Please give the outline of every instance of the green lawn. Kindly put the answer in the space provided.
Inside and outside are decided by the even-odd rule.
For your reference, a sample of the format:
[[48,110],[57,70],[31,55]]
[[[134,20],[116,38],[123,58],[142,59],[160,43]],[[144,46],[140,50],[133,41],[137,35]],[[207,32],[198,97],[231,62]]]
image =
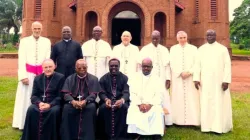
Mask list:
[[246,49],[241,50],[237,48],[239,48],[239,44],[235,44],[231,43],[230,46],[232,49],[232,54],[235,55],[239,55],[250,56],[250,50],[244,50]]
[[[201,133],[199,128],[195,127],[180,127],[172,126],[167,129],[167,133],[164,137],[165,140],[246,140],[250,139],[250,94],[244,93],[232,93],[233,112],[234,128],[233,132],[228,133],[220,135],[212,133]],[[17,78],[0,77],[0,134],[0,140],[19,140],[21,133],[20,131],[11,128],[13,108],[15,97],[15,92],[17,84]]]

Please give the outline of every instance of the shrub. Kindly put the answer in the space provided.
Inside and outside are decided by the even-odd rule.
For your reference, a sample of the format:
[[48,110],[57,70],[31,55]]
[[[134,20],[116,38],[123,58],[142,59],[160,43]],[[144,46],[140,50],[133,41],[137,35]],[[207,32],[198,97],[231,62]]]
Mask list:
[[240,44],[239,47],[240,50],[242,50],[246,47],[245,46],[244,44]]

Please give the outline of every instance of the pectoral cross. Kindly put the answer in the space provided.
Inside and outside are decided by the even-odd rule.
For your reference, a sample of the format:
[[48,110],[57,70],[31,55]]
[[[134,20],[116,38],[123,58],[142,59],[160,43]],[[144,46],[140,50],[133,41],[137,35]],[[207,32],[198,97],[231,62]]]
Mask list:
[[125,60],[126,65],[128,62],[128,60]]
[[78,101],[81,101],[82,96],[80,95],[79,94],[77,98],[80,100]]
[[44,101],[45,101],[46,95],[44,95],[42,96],[43,100]]
[[98,58],[95,56],[94,59],[95,60]]

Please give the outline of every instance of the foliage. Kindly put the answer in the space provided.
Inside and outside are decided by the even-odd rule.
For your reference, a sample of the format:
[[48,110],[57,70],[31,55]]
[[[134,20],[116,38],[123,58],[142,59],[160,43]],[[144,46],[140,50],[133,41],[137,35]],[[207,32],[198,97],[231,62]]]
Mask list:
[[[232,96],[233,118],[234,128],[232,132],[225,134],[221,134],[221,135],[213,133],[201,133],[199,127],[182,127],[172,126],[167,128],[167,132],[165,136],[164,135],[164,140],[221,140],[244,140],[249,139],[250,135],[250,123],[249,119],[250,115],[249,109],[250,111],[250,94],[238,93],[233,93]],[[0,93],[0,140],[19,140],[21,135],[20,131],[16,130],[11,127],[12,121],[13,110],[15,98],[15,93],[17,85],[17,78],[15,77],[9,78],[11,77],[0,77],[0,86],[1,84]]]
[[18,50],[16,46],[12,46],[14,45],[11,43],[7,43],[9,44],[0,45],[0,53],[17,53]]
[[22,0],[0,0],[0,31],[2,32],[9,33],[9,31],[13,26],[14,30],[14,33],[17,35],[20,29],[22,17]]
[[233,15],[235,16],[234,20],[230,23],[230,29],[231,39],[233,39],[234,43],[236,43],[245,44],[243,45],[247,48],[250,48],[250,23],[249,25],[250,19],[250,0],[244,0],[241,5],[241,6],[235,9]]
[[232,54],[235,55],[241,55],[250,56],[250,50],[244,47],[246,46],[243,44],[237,44],[231,43],[230,46],[232,49]]

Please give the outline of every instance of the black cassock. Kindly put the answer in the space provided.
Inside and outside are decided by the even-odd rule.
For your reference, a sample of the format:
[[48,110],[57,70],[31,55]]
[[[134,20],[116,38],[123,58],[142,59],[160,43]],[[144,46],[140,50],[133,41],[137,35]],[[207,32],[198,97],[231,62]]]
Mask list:
[[[52,76],[48,77],[47,77],[43,74],[37,76],[34,80],[32,94],[31,99],[32,105],[28,108],[22,138],[20,139],[25,140],[58,140],[59,138],[60,122],[61,121],[60,116],[60,101],[61,99],[60,92],[64,83],[65,78],[62,74],[55,72],[54,72]],[[48,110],[44,111],[40,111],[39,108],[39,103],[42,102],[50,104],[51,108]]]
[[82,59],[83,57],[82,50],[80,45],[78,42],[71,40],[70,40],[67,42],[63,40],[58,42],[53,46],[51,54],[51,58],[55,63],[57,66],[55,70],[55,71],[60,73],[64,75],[66,79],[69,75],[75,73],[75,64],[78,59]]
[[[98,118],[98,131],[99,139],[103,140],[118,139],[123,139],[127,138],[127,126],[126,121],[127,111],[129,104],[129,87],[127,83],[128,81],[128,77],[120,72],[115,76],[114,76],[109,73],[106,74],[102,77],[101,78],[99,82],[102,89],[102,90],[99,94],[100,100],[100,104]],[[107,108],[105,102],[106,98],[110,99],[113,105],[117,100],[118,100],[122,98],[126,101],[125,102],[120,108],[113,109],[115,108]]]
[[[85,78],[81,78],[76,74],[74,74],[68,77],[66,80],[62,90],[64,98],[64,99],[66,103],[64,106],[62,118],[61,132],[61,136],[62,140],[95,140],[95,133],[96,109],[97,109],[95,101],[96,98],[101,89],[97,77],[88,73]],[[86,100],[87,104],[86,105],[82,110],[74,108],[70,101],[75,100],[79,101],[78,100],[81,95],[81,100]]]

